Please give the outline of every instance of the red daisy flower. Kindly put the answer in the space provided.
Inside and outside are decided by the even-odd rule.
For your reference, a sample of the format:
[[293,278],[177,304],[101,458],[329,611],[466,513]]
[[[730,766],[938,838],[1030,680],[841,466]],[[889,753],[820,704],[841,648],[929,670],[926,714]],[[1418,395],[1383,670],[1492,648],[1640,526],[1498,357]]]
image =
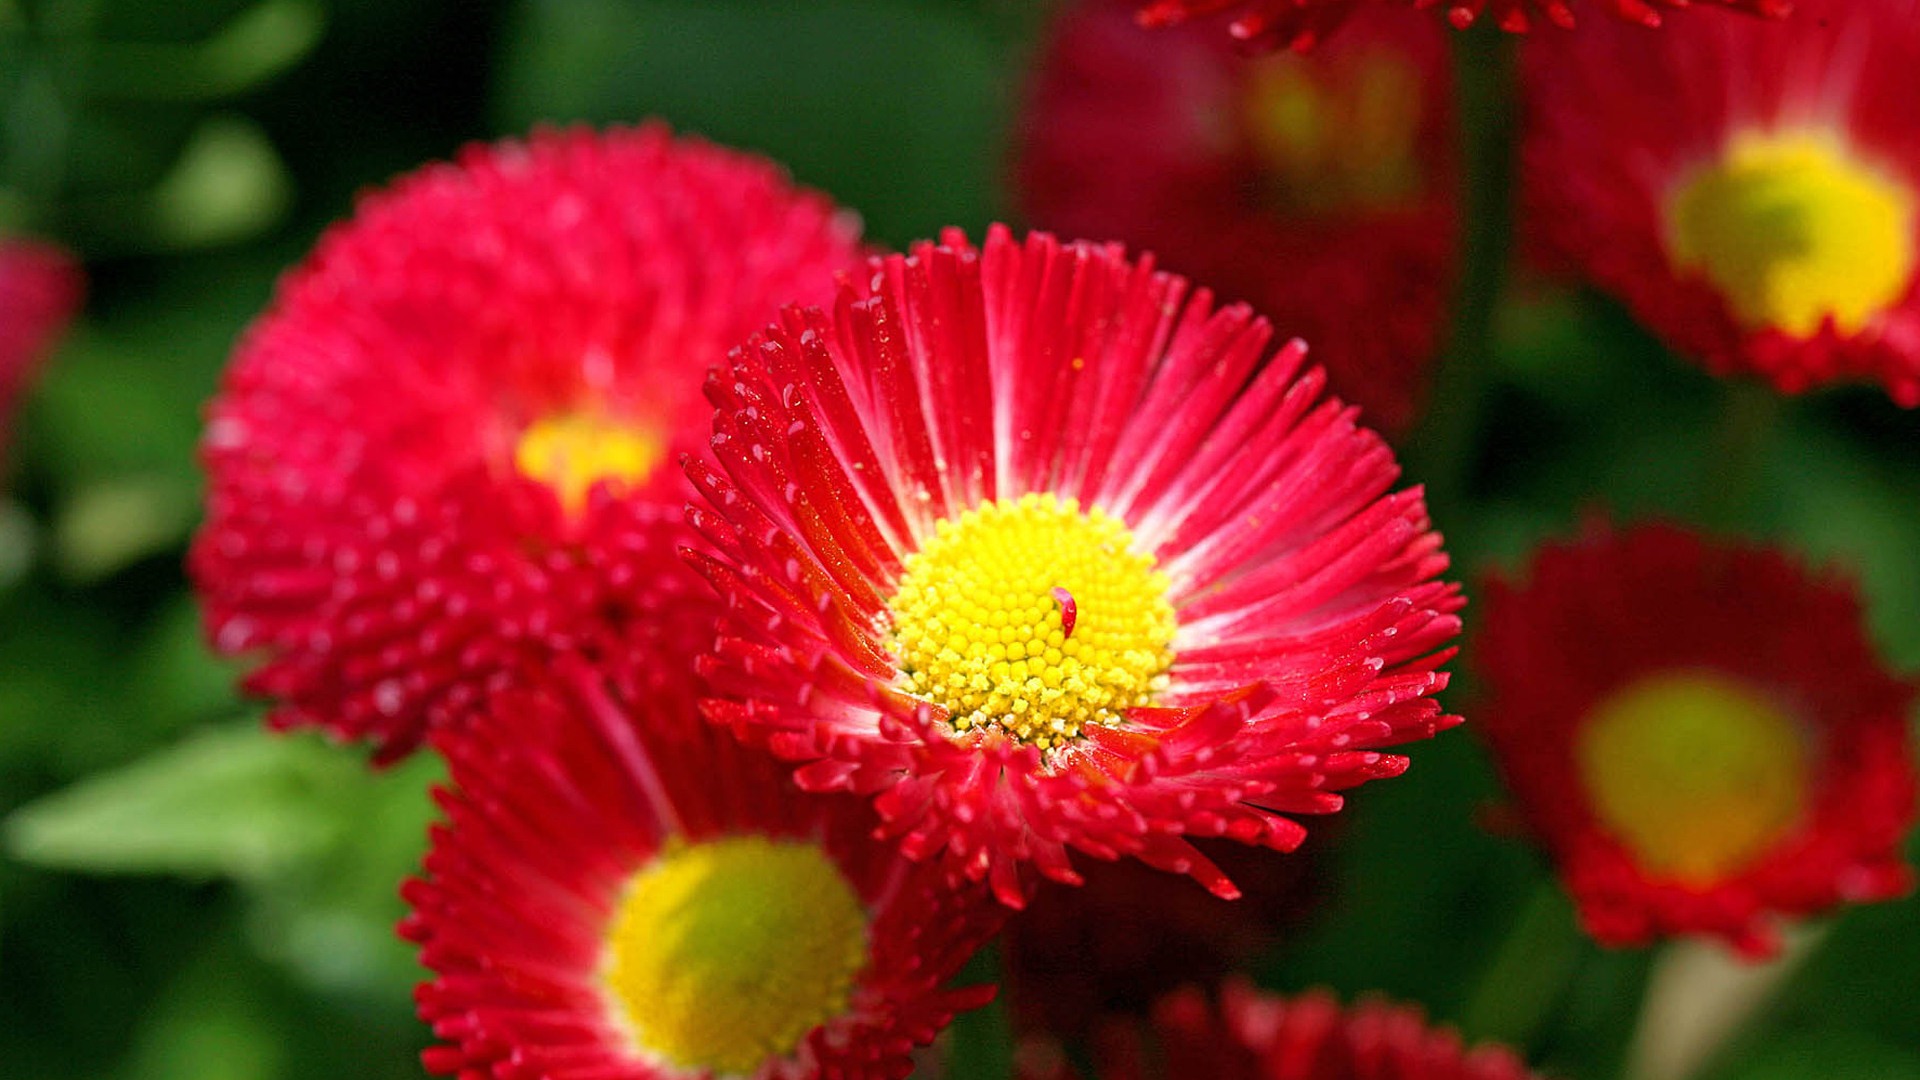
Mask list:
[[796,763],[802,787],[869,793],[911,856],[945,858],[958,875],[989,879],[1005,903],[1023,903],[1022,863],[1076,885],[1068,848],[1106,859],[1131,854],[1233,896],[1232,884],[1183,838],[1208,835],[1290,850],[1305,833],[1287,814],[1335,811],[1343,788],[1403,771],[1407,762],[1378,748],[1428,736],[1451,723],[1433,700],[1457,625],[1458,589],[1436,578],[1448,564],[1417,489],[1388,494],[1399,472],[1388,447],[1323,390],[1297,341],[1269,355],[1272,329],[1241,305],[1215,311],[1210,295],[1109,245],[1062,244],[1041,233],[1021,242],[997,226],[979,252],[957,233],[876,264],[863,286],[845,285],[832,313],[794,309],[709,381],[721,473],[696,460],[689,468],[711,507],[691,515],[718,553],[695,557],[730,606],[717,654],[703,662],[717,692],[708,715]]
[[8,424],[40,363],[79,306],[84,285],[80,269],[65,252],[46,244],[17,240],[0,242],[0,454],[10,442]]
[[[1139,9],[1138,20],[1147,27],[1166,26],[1217,13],[1233,13],[1228,29],[1233,38],[1254,48],[1288,47],[1298,51],[1308,51],[1341,26],[1357,11],[1381,5],[1367,0],[1132,0]],[[1575,0],[1404,0],[1406,6],[1440,13],[1455,29],[1466,29],[1489,15],[1503,31],[1526,34],[1540,17],[1565,30],[1575,26]],[[1690,7],[1690,0],[1598,0],[1599,7],[1628,24],[1650,28],[1663,25],[1661,10]],[[1716,4],[1741,11],[1779,18],[1795,10],[1795,0],[1710,0]]]
[[1916,783],[1906,716],[1916,687],[1885,672],[1865,637],[1858,602],[1846,582],[1812,575],[1777,550],[1715,545],[1675,526],[1644,525],[1614,535],[1604,531],[1538,553],[1526,584],[1490,583],[1478,646],[1488,694],[1479,725],[1528,824],[1555,859],[1590,932],[1604,944],[1627,945],[1681,932],[1719,935],[1749,954],[1769,953],[1776,942],[1773,918],[1899,895],[1912,881],[1899,849],[1915,813]]
[[402,890],[414,911],[400,927],[435,977],[417,990],[420,1014],[444,1043],[424,1055],[430,1072],[502,1080],[696,1080],[703,1077],[904,1077],[913,1047],[929,1043],[955,1014],[991,1000],[993,987],[942,988],[1004,921],[1004,910],[979,887],[957,892],[933,868],[912,864],[872,838],[872,812],[858,798],[798,793],[780,764],[651,701],[629,714],[583,663],[562,661],[556,692],[512,689],[495,696],[496,708],[433,736],[450,765],[452,786],[437,793],[448,820],[434,829],[424,875]]
[[1838,380],[1876,380],[1902,405],[1920,405],[1920,148],[1912,133],[1912,73],[1920,62],[1920,3],[1915,0],[1804,0],[1788,23],[1696,18],[1653,38],[1623,27],[1595,26],[1574,37],[1530,40],[1522,55],[1530,118],[1522,150],[1528,213],[1543,252],[1615,296],[1680,352],[1696,357],[1718,374],[1756,374],[1789,394]]
[[1311,342],[1337,394],[1362,407],[1369,422],[1391,433],[1405,430],[1416,415],[1445,325],[1458,262],[1458,189],[1451,73],[1444,34],[1418,12],[1372,7],[1338,41],[1314,54],[1246,57],[1200,27],[1156,36],[1133,25],[1127,0],[1085,0],[1064,13],[1045,48],[1021,130],[1017,179],[1026,211],[1038,225],[1070,235],[1109,237],[1157,254],[1169,268],[1209,283],[1225,297],[1246,300],[1280,327]]
[[[1207,1077],[1211,1080],[1531,1080],[1534,1075],[1513,1051],[1493,1044],[1470,1049],[1454,1029],[1430,1025],[1420,1008],[1368,997],[1345,1009],[1326,992],[1311,992],[1288,998],[1262,992],[1241,981],[1225,984],[1216,1005],[1192,987],[1165,997],[1155,1007],[1150,1041],[1131,1028],[1110,1029],[1095,1048],[1099,1080],[1148,1080]],[[1017,1072],[1022,1080],[1073,1080],[1075,1073],[1055,1048],[1041,1041],[1024,1045]]]
[[342,737],[374,739],[383,761],[408,753],[427,729],[471,710],[480,696],[559,653],[584,652],[615,665],[627,693],[690,695],[691,654],[711,644],[711,592],[679,561],[686,487],[672,456],[700,445],[707,415],[696,376],[789,300],[828,295],[834,272],[859,265],[856,223],[821,196],[795,189],[773,163],[650,128],[536,133],[529,141],[468,148],[456,164],[432,165],[365,199],[354,219],[327,234],[244,341],[212,410],[203,450],[210,477],[209,518],[191,556],[213,639],[223,652],[265,654],[248,688],[279,700],[276,724],[325,726]]

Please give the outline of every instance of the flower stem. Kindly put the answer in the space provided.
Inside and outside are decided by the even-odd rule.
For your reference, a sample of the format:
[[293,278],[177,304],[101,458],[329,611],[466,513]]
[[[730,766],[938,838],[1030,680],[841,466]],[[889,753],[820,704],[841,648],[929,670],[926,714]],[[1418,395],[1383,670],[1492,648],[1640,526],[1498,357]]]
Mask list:
[[996,1078],[1013,1076],[1014,1038],[1005,1002],[1006,979],[999,944],[994,942],[978,951],[965,967],[957,981],[961,985],[997,983],[1002,991],[989,1005],[958,1015],[950,1026],[946,1076],[954,1078]]
[[1506,936],[1493,951],[1464,1004],[1460,1019],[1463,1032],[1472,1038],[1523,1046],[1533,1041],[1558,1004],[1580,961],[1584,945],[1566,896],[1557,881],[1549,879],[1537,886],[1516,914]]
[[1494,319],[1507,273],[1513,227],[1516,132],[1514,47],[1510,36],[1487,25],[1453,36],[1466,199],[1461,269],[1452,334],[1436,371],[1424,420],[1406,448],[1415,467],[1409,474],[1427,486],[1430,501],[1446,525],[1445,515],[1459,513],[1474,469],[1492,349]]
[[1741,524],[1752,514],[1754,501],[1761,491],[1767,453],[1784,408],[1784,397],[1761,383],[1741,380],[1728,382],[1720,417],[1703,473],[1700,511],[1705,525],[1728,530]]
[[1684,1080],[1697,1075],[1765,1004],[1826,936],[1825,927],[1796,927],[1788,931],[1785,945],[1779,956],[1759,964],[1738,958],[1718,944],[1685,938],[1666,945],[1656,960],[1622,1075],[1625,1080]]

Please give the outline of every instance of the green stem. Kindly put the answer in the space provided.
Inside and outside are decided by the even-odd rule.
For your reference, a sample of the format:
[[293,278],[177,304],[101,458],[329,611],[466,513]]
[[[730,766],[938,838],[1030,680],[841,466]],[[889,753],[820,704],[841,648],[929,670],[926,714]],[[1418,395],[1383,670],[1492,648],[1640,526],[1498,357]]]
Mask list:
[[1628,1080],[1687,1080],[1698,1075],[1773,998],[1782,984],[1817,948],[1826,936],[1823,926],[1799,926],[1790,931],[1781,954],[1761,964],[1733,956],[1719,943],[1683,939],[1665,944],[1655,963],[1622,1075]]
[[1585,942],[1559,882],[1550,879],[1539,884],[1516,914],[1506,936],[1492,952],[1466,1000],[1460,1018],[1461,1030],[1471,1038],[1524,1047],[1531,1043],[1553,1013],[1578,966]]
[[1435,375],[1424,422],[1407,445],[1411,476],[1428,486],[1429,501],[1445,526],[1448,515],[1461,513],[1473,470],[1485,399],[1485,381],[1491,357],[1495,313],[1508,269],[1513,223],[1516,109],[1514,47],[1510,36],[1486,26],[1453,36],[1466,199],[1461,271],[1451,337]]
[[997,983],[1002,992],[987,1006],[957,1016],[950,1026],[946,1076],[958,1080],[996,1080],[1012,1077],[1014,1064],[1014,1039],[1005,1001],[1006,981],[998,942],[980,949],[969,961],[956,981],[961,985]]
[[1700,512],[1705,525],[1728,530],[1744,523],[1752,514],[1754,503],[1761,491],[1767,453],[1785,406],[1784,397],[1770,388],[1754,381],[1739,380],[1728,383],[1718,424],[1703,472]]

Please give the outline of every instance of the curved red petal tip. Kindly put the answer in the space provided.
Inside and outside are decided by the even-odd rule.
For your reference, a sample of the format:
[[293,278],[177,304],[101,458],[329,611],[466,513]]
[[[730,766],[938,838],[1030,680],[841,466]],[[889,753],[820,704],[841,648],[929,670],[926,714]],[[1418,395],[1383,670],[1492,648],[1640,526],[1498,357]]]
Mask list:
[[1029,899],[1026,888],[1021,883],[1017,868],[1013,863],[1003,860],[995,864],[989,875],[989,887],[995,899],[1012,911],[1023,911],[1027,906]]
[[1067,639],[1071,638],[1077,622],[1077,604],[1071,592],[1064,587],[1055,586],[1051,590],[1051,595],[1060,606],[1063,636]]

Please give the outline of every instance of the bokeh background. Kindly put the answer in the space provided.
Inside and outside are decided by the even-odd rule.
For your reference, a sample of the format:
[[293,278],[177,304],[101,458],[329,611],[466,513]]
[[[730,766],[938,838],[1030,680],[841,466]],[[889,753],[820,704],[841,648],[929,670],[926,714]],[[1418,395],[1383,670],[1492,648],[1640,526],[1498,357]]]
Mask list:
[[[89,302],[17,422],[0,524],[0,1072],[8,1077],[166,1079],[416,1077],[426,1032],[411,1016],[412,956],[391,931],[425,836],[435,764],[421,758],[381,775],[317,737],[271,737],[203,643],[180,563],[201,493],[193,455],[202,410],[232,344],[285,269],[367,188],[471,140],[521,133],[537,122],[667,120],[679,129],[770,154],[863,215],[873,241],[896,246],[954,223],[974,231],[1011,214],[1005,154],[1046,3],[1022,0],[0,0],[0,234],[26,232],[66,243],[86,260]],[[1679,516],[1729,532],[1780,539],[1861,575],[1877,641],[1896,669],[1920,670],[1920,421],[1866,388],[1783,402],[1756,388],[1722,383],[1669,356],[1613,306],[1503,266],[1498,157],[1511,112],[1484,74],[1503,46],[1478,34],[1462,39],[1466,137],[1479,150],[1469,184],[1486,221],[1450,355],[1431,420],[1404,441],[1409,476],[1433,484],[1434,513],[1469,581],[1594,514]],[[1532,850],[1501,832],[1497,787],[1469,728],[1416,748],[1410,775],[1360,792],[1344,827],[1313,839],[1316,904],[1259,968],[1269,985],[1383,991],[1421,1003],[1474,1036],[1511,1040],[1547,1071],[1578,1080],[1612,1076],[1628,1041],[1652,954],[1601,951],[1574,932],[1568,906]],[[1920,1078],[1920,900],[1847,911],[1711,1071],[1720,1080]],[[960,1025],[956,1073],[993,1076],[1007,1017],[993,1009]],[[1472,719],[1472,681],[1462,678],[1448,704]]]

